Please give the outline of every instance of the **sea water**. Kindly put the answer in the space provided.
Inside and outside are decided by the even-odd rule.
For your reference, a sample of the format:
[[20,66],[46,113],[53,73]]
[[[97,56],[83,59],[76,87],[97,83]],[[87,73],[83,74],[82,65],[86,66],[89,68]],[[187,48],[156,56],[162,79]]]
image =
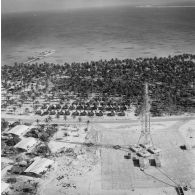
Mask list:
[[146,57],[175,55],[183,53],[195,53],[195,7],[152,7],[148,8],[140,7],[119,7],[117,8],[93,9],[86,9],[61,12],[44,12],[20,13],[2,14],[2,65],[6,64],[11,65],[15,62],[22,62],[26,61],[28,56],[36,56],[41,52],[48,49],[56,49],[56,53],[43,59],[45,61],[62,64],[65,62],[80,62],[93,60],[117,58],[121,59],[128,58]]

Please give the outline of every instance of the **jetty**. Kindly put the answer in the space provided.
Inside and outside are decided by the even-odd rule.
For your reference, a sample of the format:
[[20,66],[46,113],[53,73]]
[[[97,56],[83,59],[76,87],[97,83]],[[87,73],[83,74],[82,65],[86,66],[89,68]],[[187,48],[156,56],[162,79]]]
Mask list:
[[36,56],[28,57],[28,60],[24,62],[26,64],[36,61],[40,60],[46,57],[47,56],[51,55],[51,54],[55,53],[55,50],[48,50],[44,51],[40,53]]

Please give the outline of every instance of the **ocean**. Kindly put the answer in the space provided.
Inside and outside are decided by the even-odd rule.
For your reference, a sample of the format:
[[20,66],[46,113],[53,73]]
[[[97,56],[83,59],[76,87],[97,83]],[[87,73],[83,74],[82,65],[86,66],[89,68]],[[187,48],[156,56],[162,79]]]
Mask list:
[[20,13],[2,14],[2,64],[12,65],[16,62],[25,62],[29,56],[34,56],[47,49],[53,49],[57,51],[43,61],[61,64],[67,62],[81,62],[95,60],[117,58],[121,59],[142,57],[165,56],[186,53],[195,53],[195,7],[146,7],[119,7],[115,8],[71,10],[64,12],[48,12]]

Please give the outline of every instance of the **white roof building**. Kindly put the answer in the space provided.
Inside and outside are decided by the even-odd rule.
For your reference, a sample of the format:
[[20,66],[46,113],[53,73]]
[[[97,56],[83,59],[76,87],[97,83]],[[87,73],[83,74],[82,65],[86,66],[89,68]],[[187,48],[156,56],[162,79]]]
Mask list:
[[40,174],[44,171],[47,171],[48,167],[49,166],[53,164],[54,162],[55,161],[46,158],[36,157],[34,161],[24,172],[27,173],[32,173],[38,175],[42,175]]
[[38,143],[38,141],[34,138],[30,138],[32,137],[28,138],[24,138],[14,146],[14,148],[18,148],[26,151],[31,151]]
[[9,184],[2,181],[1,182],[1,193],[2,193],[8,190]]
[[25,125],[18,125],[16,126],[6,133],[15,134],[13,135],[23,136],[29,129],[30,131],[30,127]]

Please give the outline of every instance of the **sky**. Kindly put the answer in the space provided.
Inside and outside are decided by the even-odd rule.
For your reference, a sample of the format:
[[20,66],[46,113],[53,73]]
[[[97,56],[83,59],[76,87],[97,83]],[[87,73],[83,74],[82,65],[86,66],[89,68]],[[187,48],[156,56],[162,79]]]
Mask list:
[[115,6],[143,6],[147,5],[168,6],[195,6],[195,0],[1,0],[1,9],[2,13],[17,12],[39,11],[56,10],[64,10],[77,9],[93,7],[99,7],[101,8]]

